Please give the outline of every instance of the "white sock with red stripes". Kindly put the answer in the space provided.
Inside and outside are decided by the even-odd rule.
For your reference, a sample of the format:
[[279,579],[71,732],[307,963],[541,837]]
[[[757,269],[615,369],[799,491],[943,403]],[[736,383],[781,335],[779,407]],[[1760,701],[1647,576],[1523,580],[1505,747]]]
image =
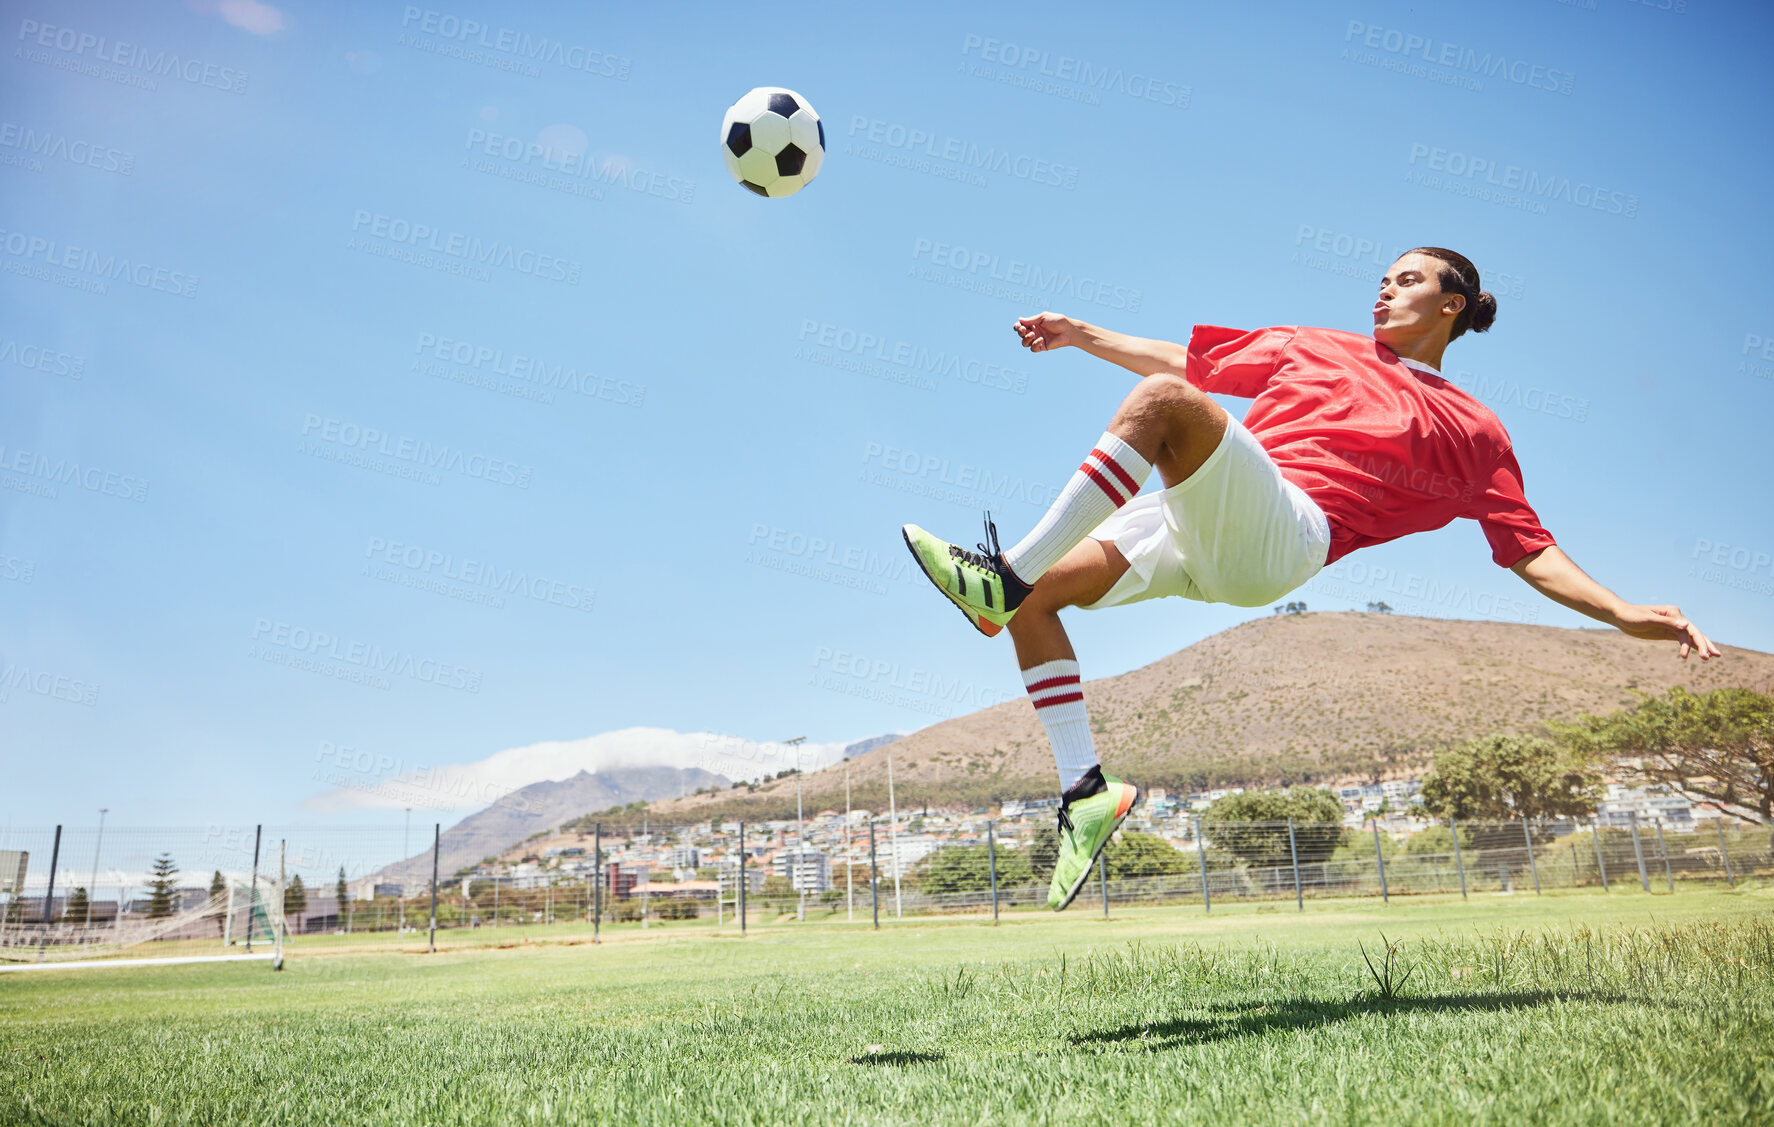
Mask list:
[[1019,579],[1030,586],[1094,528],[1138,493],[1152,467],[1139,453],[1111,433],[1106,431],[1033,531],[1002,555],[1004,560]]
[[1028,693],[1050,740],[1060,778],[1062,795],[1096,764],[1097,760],[1083,697],[1078,662],[1063,659],[1043,663],[1022,671]]

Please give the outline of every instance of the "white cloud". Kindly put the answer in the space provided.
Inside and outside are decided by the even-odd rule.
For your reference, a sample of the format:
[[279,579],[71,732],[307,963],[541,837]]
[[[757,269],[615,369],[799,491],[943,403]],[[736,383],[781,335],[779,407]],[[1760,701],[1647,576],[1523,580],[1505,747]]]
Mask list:
[[283,13],[277,8],[257,0],[187,0],[190,7],[199,11],[217,14],[226,22],[235,27],[256,35],[270,35],[285,29],[286,25]]
[[538,781],[566,779],[582,771],[592,772],[626,766],[658,766],[699,768],[736,780],[756,780],[798,765],[807,772],[842,760],[844,743],[788,745],[753,741],[714,733],[684,733],[658,728],[631,728],[574,740],[545,742],[503,750],[475,762],[434,765],[382,755],[368,749],[323,746],[315,778],[334,788],[304,801],[313,810],[418,807],[445,811],[481,807],[514,790]]

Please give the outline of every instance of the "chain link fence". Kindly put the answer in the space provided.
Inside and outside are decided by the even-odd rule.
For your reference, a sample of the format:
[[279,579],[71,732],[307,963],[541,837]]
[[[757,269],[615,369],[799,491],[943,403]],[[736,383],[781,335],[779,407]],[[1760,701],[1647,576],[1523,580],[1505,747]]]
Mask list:
[[[79,947],[109,955],[140,921],[163,921],[135,954],[181,954],[243,948],[268,940],[275,921],[285,937],[405,935],[574,925],[598,937],[603,928],[687,923],[740,929],[802,919],[871,921],[934,914],[997,913],[1045,905],[1057,839],[1050,810],[1039,808],[1018,816],[906,814],[896,820],[825,813],[809,820],[656,825],[647,821],[580,819],[473,863],[450,864],[432,826],[318,827],[220,824],[166,828],[7,828],[0,831],[0,960],[25,961],[53,948],[65,957]],[[1206,822],[1183,812],[1132,819],[1105,852],[1078,903],[1110,906],[1293,900],[1405,896],[1527,894],[1582,888],[1671,894],[1694,882],[1737,883],[1774,877],[1774,832],[1724,819],[1684,822],[1374,820],[1364,823]],[[282,912],[264,910],[271,896]]]

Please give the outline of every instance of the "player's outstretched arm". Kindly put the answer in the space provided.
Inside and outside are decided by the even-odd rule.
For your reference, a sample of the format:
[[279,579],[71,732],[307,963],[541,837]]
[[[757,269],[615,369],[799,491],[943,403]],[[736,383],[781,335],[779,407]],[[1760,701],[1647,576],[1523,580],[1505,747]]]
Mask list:
[[1184,375],[1188,353],[1185,346],[1171,342],[1130,336],[1052,312],[1044,312],[1030,317],[1019,318],[1013,325],[1024,346],[1035,353],[1068,346],[1078,347],[1092,355],[1123,367],[1143,377],[1163,372]]
[[1720,650],[1674,606],[1649,606],[1630,604],[1589,576],[1556,546],[1530,553],[1511,568],[1540,593],[1558,603],[1617,628],[1635,638],[1678,641],[1680,658],[1686,659],[1692,650],[1704,661],[1722,654]]

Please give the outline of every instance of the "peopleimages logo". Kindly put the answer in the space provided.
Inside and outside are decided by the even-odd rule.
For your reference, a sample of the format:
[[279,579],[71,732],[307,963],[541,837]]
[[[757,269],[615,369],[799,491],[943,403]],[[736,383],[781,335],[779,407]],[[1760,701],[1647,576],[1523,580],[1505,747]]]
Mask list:
[[459,232],[446,231],[399,217],[359,209],[353,213],[352,233],[459,260],[472,266],[501,268],[542,279],[578,286],[583,269],[578,262],[492,240],[485,240]]
[[[380,537],[370,537],[365,554],[364,574],[379,579],[447,595],[458,590],[465,601],[481,601],[502,609],[504,595],[588,613],[594,608],[595,594],[589,588],[485,561]],[[450,583],[461,584],[461,588],[449,588]]]
[[58,268],[71,271],[83,281],[96,283],[96,292],[105,292],[104,283],[120,281],[146,289],[188,299],[196,297],[199,281],[197,276],[112,253],[107,253],[20,231],[0,230],[0,249],[22,264]]
[[1639,196],[1573,178],[1516,165],[1501,165],[1490,159],[1423,143],[1412,143],[1409,162],[1413,169],[1421,168],[1449,177],[1445,185],[1435,176],[1419,181],[1430,187],[1443,187],[1458,194],[1475,194],[1470,189],[1481,187],[1504,193],[1520,193],[1525,203],[1552,201],[1629,218],[1636,217]]
[[398,649],[386,650],[375,644],[344,638],[292,624],[260,618],[255,621],[251,636],[254,643],[268,648],[261,654],[255,646],[248,656],[339,677],[341,666],[323,666],[327,662],[337,662],[350,669],[344,672],[364,675],[343,677],[350,680],[366,680],[375,687],[387,689],[386,676],[404,677],[438,686],[478,693],[483,675],[476,670],[411,654]]
[[[317,458],[354,464],[435,485],[440,482],[433,471],[441,470],[500,485],[528,488],[533,468],[446,445],[436,445],[424,440],[394,434],[340,419],[309,414],[304,419],[297,451]],[[402,466],[389,467],[378,458],[392,458]]]
[[1076,167],[993,146],[982,146],[975,142],[861,115],[852,115],[849,130],[850,139],[897,152],[914,159],[908,166],[921,171],[929,168],[917,168],[918,158],[946,162],[956,168],[976,173],[995,172],[1033,183],[1070,189],[1075,189],[1080,169]]
[[[1009,41],[968,33],[964,38],[962,55],[1037,75],[1052,82],[1006,82],[1012,85],[1027,85],[1039,92],[1051,93],[1092,104],[1100,104],[1100,92],[1116,92],[1135,99],[1183,109],[1189,107],[1192,91],[1190,87],[1115,66],[1099,66],[1087,60]],[[1076,87],[1061,86],[1060,83],[1077,83]],[[993,77],[989,74],[973,73],[980,77]]]
[[[1022,303],[1039,302],[1056,297],[1132,312],[1138,312],[1144,297],[1142,291],[1066,271],[1048,270],[1036,264],[1017,259],[1004,259],[996,254],[920,237],[914,240],[912,277]],[[954,273],[921,273],[916,263],[922,262]]]
[[1531,89],[1566,95],[1573,92],[1574,77],[1570,72],[1490,51],[1481,52],[1432,37],[1350,20],[1346,28],[1345,41],[1426,64],[1486,78],[1495,78]]
[[[192,84],[244,95],[248,80],[246,72],[169,52],[145,47],[65,27],[50,25],[31,19],[23,19],[16,39],[22,44],[20,55],[29,60],[152,90],[156,88],[151,76],[178,79]],[[109,64],[122,69],[113,73],[96,64]]]
[[[469,61],[481,63],[473,48],[508,57],[508,61],[530,63],[545,62],[593,76],[627,80],[631,69],[631,60],[586,46],[503,27],[492,27],[479,21],[444,12],[409,5],[403,8],[401,44],[443,55],[460,54]],[[436,43],[419,40],[408,41],[406,37],[414,34],[433,36],[455,50],[444,50]]]
[[133,174],[135,159],[133,153],[52,132],[39,132],[33,128],[8,121],[0,123],[0,147],[12,149],[31,156],[60,160],[79,166],[126,175]]
[[[454,366],[480,378],[463,381],[500,391],[499,379],[504,378],[532,387],[549,402],[553,402],[552,392],[558,391],[611,402],[618,405],[640,407],[644,401],[647,386],[592,373],[526,354],[421,331],[414,350],[419,359],[414,362],[437,361]],[[442,375],[422,367],[426,374]]]

